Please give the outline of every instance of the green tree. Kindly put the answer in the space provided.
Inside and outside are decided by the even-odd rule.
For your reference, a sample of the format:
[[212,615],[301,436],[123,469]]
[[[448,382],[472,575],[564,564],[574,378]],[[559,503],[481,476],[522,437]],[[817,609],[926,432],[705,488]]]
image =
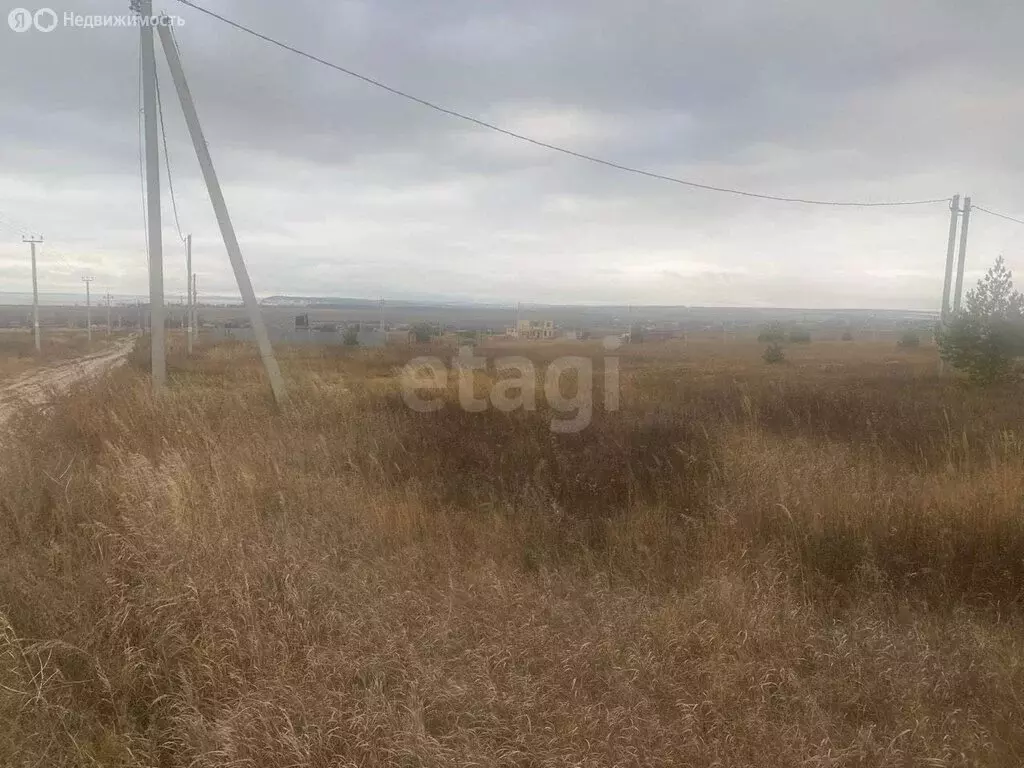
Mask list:
[[758,337],[758,342],[781,342],[785,341],[786,337],[785,331],[780,323],[774,322],[763,327]]
[[343,334],[342,341],[345,346],[359,346],[358,336],[360,329],[359,323],[347,327]]
[[776,342],[772,342],[765,350],[762,357],[765,362],[771,364],[777,364],[785,361],[785,354],[782,346]]
[[436,335],[434,327],[430,324],[425,322],[420,322],[412,326],[412,332],[416,343],[428,343]]
[[1024,354],[1024,296],[1013,288],[1012,274],[1000,256],[976,287],[967,293],[963,309],[955,315],[939,338],[940,353],[943,359],[959,370],[963,370],[974,380],[980,383],[990,383],[1006,378],[1013,370],[1015,358]]

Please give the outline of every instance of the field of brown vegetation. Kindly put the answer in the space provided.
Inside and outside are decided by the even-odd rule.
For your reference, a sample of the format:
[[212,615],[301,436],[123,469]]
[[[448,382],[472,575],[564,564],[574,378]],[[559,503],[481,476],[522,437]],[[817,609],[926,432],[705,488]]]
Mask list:
[[[437,413],[410,412],[398,393],[394,370],[414,351],[296,350],[281,354],[292,397],[284,410],[274,408],[253,351],[237,345],[202,346],[192,360],[172,356],[170,391],[156,399],[149,390],[141,348],[134,363],[64,399],[48,414],[19,417],[0,454],[0,765],[205,766],[1021,766],[1024,760],[1024,401],[1019,390],[980,390],[937,377],[934,347],[906,350],[863,342],[812,343],[787,349],[787,364],[766,366],[760,344],[708,339],[624,348],[620,411],[595,410],[592,426],[576,435],[553,435],[547,412],[463,412],[453,394]],[[566,353],[602,355],[599,344],[501,346],[541,361]]]
[[96,334],[91,349],[88,343],[87,334],[83,331],[55,331],[49,330],[41,336],[41,354],[36,354],[32,332],[23,330],[2,330],[0,334],[0,381],[18,376],[43,364],[68,360],[101,348],[105,342],[102,332]]

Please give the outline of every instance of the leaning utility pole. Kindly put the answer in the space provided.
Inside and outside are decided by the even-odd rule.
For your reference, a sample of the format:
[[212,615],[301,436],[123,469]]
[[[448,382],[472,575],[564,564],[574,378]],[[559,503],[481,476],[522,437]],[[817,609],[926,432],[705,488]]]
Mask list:
[[188,234],[185,239],[186,249],[186,272],[187,278],[186,287],[188,295],[186,309],[187,333],[187,353],[190,357],[193,352],[193,332],[192,289],[192,235]]
[[[161,43],[209,194],[240,292],[244,301],[262,360],[276,401],[281,404],[285,399],[286,393],[279,366],[276,361],[226,204],[183,70],[177,48],[172,35],[170,26],[160,23],[158,29]],[[151,0],[142,0],[144,13],[151,10]],[[149,32],[151,45],[152,27],[143,27],[144,33]],[[154,243],[151,229],[151,250]]]
[[953,300],[953,312],[956,313],[960,311],[961,304],[962,290],[965,269],[968,232],[971,208],[971,197],[967,195],[964,199],[963,217],[960,234],[959,257],[955,290]]
[[151,359],[153,388],[157,390],[162,389],[166,381],[163,264],[158,141],[156,91],[156,64],[152,20],[152,0],[138,0],[138,6],[141,17],[140,32],[142,65],[145,150],[145,172],[147,192],[147,214],[149,253]]
[[32,277],[33,293],[33,319],[34,339],[35,349],[37,354],[41,353],[41,343],[38,302],[37,264],[36,255],[36,244],[44,242],[42,236],[34,236],[26,238],[24,235],[22,238],[23,242],[30,244],[31,254]]
[[87,340],[91,345],[92,337],[91,314],[91,303],[90,284],[95,278],[91,276],[83,276],[82,279],[86,286],[87,328]]
[[[940,334],[945,332],[950,312],[950,298],[952,283],[952,276],[955,252],[957,228],[958,223],[960,195],[956,194],[952,198],[950,204],[950,215],[942,301],[940,312]],[[940,358],[938,368],[939,375],[942,376],[945,372],[945,361]]]
[[943,324],[947,321],[949,312],[951,288],[956,242],[960,195],[956,194],[952,198],[950,206],[950,218],[947,247],[943,293],[940,317]]

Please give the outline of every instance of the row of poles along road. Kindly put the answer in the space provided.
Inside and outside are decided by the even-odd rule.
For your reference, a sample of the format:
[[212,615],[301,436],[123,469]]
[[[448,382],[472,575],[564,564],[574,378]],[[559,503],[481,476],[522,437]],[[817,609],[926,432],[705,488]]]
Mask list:
[[[197,330],[197,312],[198,300],[196,275],[192,272],[192,237],[190,233],[184,239],[186,250],[186,264],[188,279],[188,294],[185,317],[183,322],[187,327],[187,353],[192,355],[194,340]],[[41,235],[22,236],[22,242],[30,246],[32,279],[32,321],[35,350],[37,354],[41,353],[41,326],[39,318],[39,308],[36,246],[45,242]],[[86,324],[88,340],[92,341],[91,300],[91,284],[95,278],[91,276],[82,276],[86,292]],[[106,327],[109,336],[112,327],[111,316],[111,295],[107,290],[106,299],[107,320]],[[138,326],[140,330],[144,327],[141,304],[138,305],[139,319]]]
[[[159,31],[160,41],[226,248],[276,401],[283,402],[286,392],[231,220],[181,63],[180,56],[166,16],[160,16],[159,23],[153,24],[152,0],[132,0],[131,8],[145,21],[140,26],[140,43],[142,72],[148,248],[149,254],[151,361],[153,387],[159,391],[166,385],[166,346],[162,242],[156,59],[153,31],[155,26]],[[188,349],[191,354],[196,322],[196,278],[192,268],[192,242],[189,234],[185,239],[188,282]],[[44,240],[38,236],[22,237],[31,247],[33,294],[33,324],[36,348],[41,349],[38,303],[38,288],[35,246]],[[87,306],[90,306],[89,287],[90,278],[86,278]],[[86,321],[91,335],[91,320]]]

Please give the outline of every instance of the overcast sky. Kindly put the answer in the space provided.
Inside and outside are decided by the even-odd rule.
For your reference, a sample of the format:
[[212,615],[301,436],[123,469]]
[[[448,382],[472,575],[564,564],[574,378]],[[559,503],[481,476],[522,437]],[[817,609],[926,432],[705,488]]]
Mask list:
[[[705,183],[786,196],[876,200],[945,197],[962,191],[984,206],[1024,218],[1024,4],[1011,0],[787,0],[651,1],[573,0],[332,0],[200,0],[216,12],[395,87],[527,135],[624,164]],[[449,297],[494,301],[935,309],[939,304],[948,225],[947,206],[881,209],[803,207],[705,192],[601,167],[511,139],[417,105],[269,45],[173,1],[161,7],[185,20],[177,32],[185,67],[257,293],[407,298]],[[19,228],[42,232],[41,291],[80,290],[82,273],[95,275],[94,289],[122,294],[145,293],[147,278],[138,153],[138,30],[126,27],[15,32],[3,25],[0,39],[0,291],[30,291],[28,248],[20,244]],[[192,233],[201,292],[230,293],[234,281],[165,65],[160,62],[170,154],[182,228]],[[1024,227],[977,213],[970,222],[969,283],[1001,253],[1024,282]],[[183,257],[162,172],[167,292],[174,297],[185,288]],[[128,0],[86,0],[50,5],[57,13],[126,14]]]

